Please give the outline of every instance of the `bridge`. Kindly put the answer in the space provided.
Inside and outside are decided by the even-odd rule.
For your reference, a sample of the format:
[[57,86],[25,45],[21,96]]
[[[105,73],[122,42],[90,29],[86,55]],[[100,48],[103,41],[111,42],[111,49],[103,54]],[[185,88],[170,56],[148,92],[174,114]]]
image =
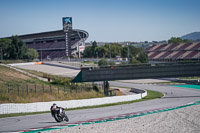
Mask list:
[[181,64],[173,63],[165,64],[148,64],[140,65],[120,66],[116,66],[102,67],[86,68],[82,68],[78,75],[73,79],[73,82],[86,82],[105,81],[119,80],[138,79],[157,78],[166,78],[181,77],[200,76],[200,63],[185,63]]
[[74,78],[72,82],[88,82],[103,81],[104,83],[104,92],[108,91],[108,81],[117,80],[139,79],[145,79],[152,78],[150,79],[163,78],[170,78],[183,77],[200,76],[200,63],[167,63],[163,64],[148,64],[136,65],[116,66],[102,67],[86,68],[82,68],[78,75]]

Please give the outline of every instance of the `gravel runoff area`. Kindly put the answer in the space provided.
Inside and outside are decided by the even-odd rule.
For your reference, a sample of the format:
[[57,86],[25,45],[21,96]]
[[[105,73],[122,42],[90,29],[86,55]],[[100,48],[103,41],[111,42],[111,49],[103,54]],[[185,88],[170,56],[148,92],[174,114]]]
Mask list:
[[79,126],[73,127],[69,127],[62,129],[47,131],[44,132],[47,133],[97,133],[147,133],[196,133],[200,133],[200,105],[193,105],[195,106],[191,106],[171,111],[164,112],[153,114],[143,116],[129,119],[113,121],[109,122],[94,124]]

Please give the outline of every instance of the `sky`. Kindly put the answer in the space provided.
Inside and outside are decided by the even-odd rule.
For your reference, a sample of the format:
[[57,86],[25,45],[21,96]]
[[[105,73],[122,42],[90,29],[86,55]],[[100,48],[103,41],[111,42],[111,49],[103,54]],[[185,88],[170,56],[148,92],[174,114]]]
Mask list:
[[192,32],[200,32],[200,0],[0,0],[0,38],[15,35],[20,35],[43,32],[57,30],[62,30],[62,17],[72,17],[73,25],[73,29],[81,29],[87,31],[89,35],[87,42],[91,41],[106,42],[115,42],[132,41],[136,42],[145,41],[158,41],[167,40],[173,37],[179,37]]

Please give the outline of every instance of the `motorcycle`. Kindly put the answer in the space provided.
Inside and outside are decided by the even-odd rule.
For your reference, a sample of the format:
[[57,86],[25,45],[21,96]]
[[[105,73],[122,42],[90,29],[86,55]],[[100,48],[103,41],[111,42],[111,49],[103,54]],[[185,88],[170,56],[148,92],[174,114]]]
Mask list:
[[64,108],[59,107],[57,108],[52,108],[52,115],[57,122],[61,122],[64,121],[68,122],[69,120],[68,116],[67,116],[65,111]]

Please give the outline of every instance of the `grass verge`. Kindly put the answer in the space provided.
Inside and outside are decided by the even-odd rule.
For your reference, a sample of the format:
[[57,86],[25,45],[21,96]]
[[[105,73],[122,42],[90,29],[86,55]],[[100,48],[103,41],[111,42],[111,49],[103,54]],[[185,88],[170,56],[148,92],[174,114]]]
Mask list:
[[183,80],[196,80],[200,79],[200,77],[199,76],[195,77],[197,76],[193,77],[181,77],[178,79]]
[[[179,83],[174,81],[170,81],[168,82],[150,82],[145,84],[167,84]],[[137,84],[144,84],[144,83],[131,82],[119,81],[115,81],[118,82],[124,83]],[[115,82],[114,80],[113,82]]]
[[[86,109],[95,108],[105,107],[110,106],[114,106],[124,104],[129,104],[139,102],[150,100],[163,97],[163,94],[159,92],[155,91],[147,90],[147,96],[139,100],[135,100],[131,101],[123,102],[108,104],[99,105],[95,106],[89,106],[74,108],[67,109],[67,111],[74,110]],[[0,118],[11,117],[19,116],[32,115],[40,114],[45,113],[50,113],[50,111],[44,111],[46,112],[41,112],[25,113],[21,113],[5,114],[0,114]]]

